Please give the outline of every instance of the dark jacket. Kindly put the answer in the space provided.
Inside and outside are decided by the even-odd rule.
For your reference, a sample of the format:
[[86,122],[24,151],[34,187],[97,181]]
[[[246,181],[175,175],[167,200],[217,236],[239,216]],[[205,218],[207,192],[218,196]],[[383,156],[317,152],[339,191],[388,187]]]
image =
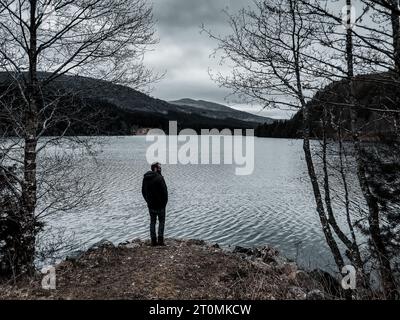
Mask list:
[[142,186],[142,192],[143,196],[147,203],[150,209],[162,209],[166,207],[168,200],[168,192],[166,184],[164,179],[162,175],[156,172],[150,171],[144,175]]

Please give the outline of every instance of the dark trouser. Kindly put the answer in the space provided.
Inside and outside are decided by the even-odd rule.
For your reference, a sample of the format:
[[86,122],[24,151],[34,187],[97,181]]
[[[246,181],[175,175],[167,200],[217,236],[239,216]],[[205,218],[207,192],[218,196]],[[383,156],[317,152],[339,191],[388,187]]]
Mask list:
[[158,218],[159,223],[158,230],[158,242],[164,243],[163,242],[164,232],[165,218],[166,212],[165,208],[163,209],[149,209],[150,217],[150,234],[152,242],[153,243],[157,243],[156,226],[157,216]]

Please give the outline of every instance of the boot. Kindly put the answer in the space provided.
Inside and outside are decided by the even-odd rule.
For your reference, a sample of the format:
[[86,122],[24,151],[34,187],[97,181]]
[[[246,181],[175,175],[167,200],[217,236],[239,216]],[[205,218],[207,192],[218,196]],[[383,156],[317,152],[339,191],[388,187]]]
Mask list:
[[151,246],[157,246],[158,244],[156,238],[152,238],[151,241]]
[[159,236],[158,239],[158,245],[161,246],[165,246],[164,239],[162,236]]

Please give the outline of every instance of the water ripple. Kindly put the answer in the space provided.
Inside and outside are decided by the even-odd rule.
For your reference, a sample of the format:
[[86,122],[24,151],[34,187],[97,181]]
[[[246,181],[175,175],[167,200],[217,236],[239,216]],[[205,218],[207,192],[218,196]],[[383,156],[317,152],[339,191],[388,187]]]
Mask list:
[[[301,142],[282,139],[256,139],[255,150],[255,172],[249,176],[235,176],[233,165],[163,165],[163,171],[169,190],[169,203],[167,208],[166,237],[191,238],[199,238],[225,245],[240,245],[252,246],[269,244],[278,247],[288,256],[294,257],[298,249],[316,265],[323,261],[331,259],[324,248],[326,248],[308,180],[306,168],[302,158],[302,149]],[[48,225],[56,227],[65,226],[70,234],[75,234],[74,246],[84,248],[103,238],[118,242],[138,237],[148,238],[149,215],[141,194],[142,175],[149,169],[145,158],[146,144],[144,137],[109,138],[99,157],[95,175],[105,188],[104,203],[83,212],[77,211],[48,221]]]

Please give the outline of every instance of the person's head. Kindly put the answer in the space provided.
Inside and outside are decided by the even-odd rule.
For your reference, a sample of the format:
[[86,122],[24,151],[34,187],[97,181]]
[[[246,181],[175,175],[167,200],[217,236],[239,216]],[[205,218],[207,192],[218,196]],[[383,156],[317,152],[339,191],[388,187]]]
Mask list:
[[161,174],[161,164],[158,162],[156,162],[152,164],[151,167],[151,171],[156,172]]

